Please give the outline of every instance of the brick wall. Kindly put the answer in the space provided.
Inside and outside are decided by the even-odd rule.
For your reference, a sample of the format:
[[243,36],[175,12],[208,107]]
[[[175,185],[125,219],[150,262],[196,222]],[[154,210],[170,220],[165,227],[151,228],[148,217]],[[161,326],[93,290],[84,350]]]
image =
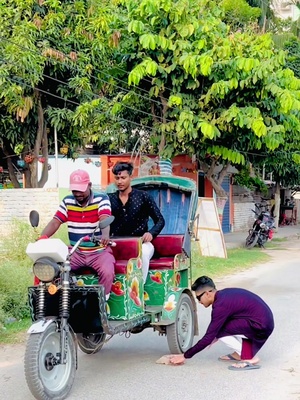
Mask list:
[[234,212],[233,231],[235,232],[240,231],[244,231],[252,227],[254,220],[255,214],[251,210],[256,208],[255,207],[253,202],[234,202],[233,204],[234,208]]
[[29,222],[29,214],[32,209],[37,210],[40,215],[40,226],[43,227],[48,223],[57,209],[59,202],[59,196],[58,189],[9,189],[5,190],[0,190],[0,237],[10,233],[11,221],[15,218],[22,221]]

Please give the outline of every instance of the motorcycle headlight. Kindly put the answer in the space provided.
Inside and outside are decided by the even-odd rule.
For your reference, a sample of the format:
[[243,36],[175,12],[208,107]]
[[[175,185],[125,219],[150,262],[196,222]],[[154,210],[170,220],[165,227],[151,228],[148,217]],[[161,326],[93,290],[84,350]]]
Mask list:
[[260,228],[265,229],[267,227],[265,223],[261,223],[260,226]]
[[36,261],[33,266],[33,272],[34,274],[40,281],[45,282],[50,282],[59,274],[60,270],[60,268],[58,264],[47,258],[41,258]]

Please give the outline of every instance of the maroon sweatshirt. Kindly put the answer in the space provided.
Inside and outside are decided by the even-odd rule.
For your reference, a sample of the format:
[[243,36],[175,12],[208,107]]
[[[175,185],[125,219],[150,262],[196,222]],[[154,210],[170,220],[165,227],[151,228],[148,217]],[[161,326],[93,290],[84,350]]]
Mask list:
[[196,344],[184,353],[184,358],[191,358],[197,353],[201,351],[209,345],[216,339],[226,336],[243,335],[252,341],[252,351],[254,356],[263,345],[271,334],[274,328],[274,322],[272,312],[266,303],[257,295],[247,290],[238,288],[226,288],[215,293],[215,299],[212,308],[211,321],[205,334]]

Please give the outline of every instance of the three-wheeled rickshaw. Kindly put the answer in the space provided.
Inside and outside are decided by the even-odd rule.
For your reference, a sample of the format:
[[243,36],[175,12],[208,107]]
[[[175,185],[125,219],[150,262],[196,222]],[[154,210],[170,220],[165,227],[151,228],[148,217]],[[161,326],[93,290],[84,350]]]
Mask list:
[[[67,397],[72,387],[77,366],[77,344],[84,353],[91,354],[98,352],[109,338],[120,333],[138,333],[148,327],[166,336],[170,353],[182,353],[192,346],[194,337],[198,332],[196,304],[190,289],[191,277],[191,226],[194,220],[197,203],[196,183],[188,178],[172,176],[149,176],[132,179],[132,186],[150,193],[158,205],[166,221],[165,226],[160,234],[152,241],[156,252],[151,260],[147,281],[143,284],[141,254],[141,239],[136,237],[125,238],[114,238],[113,252],[116,260],[115,275],[109,300],[105,300],[104,289],[98,282],[98,276],[88,268],[84,268],[75,275],[70,269],[70,259],[79,242],[69,251],[67,246],[59,239],[44,239],[28,245],[27,254],[34,260],[33,271],[38,283],[29,288],[29,302],[33,324],[30,329],[25,356],[25,373],[27,383],[35,399],[63,399]],[[32,211],[31,220],[33,226],[38,226],[37,214]],[[107,188],[108,193],[117,190],[113,184]],[[104,228],[106,223],[99,223],[99,229]],[[96,234],[92,240],[99,240]]]

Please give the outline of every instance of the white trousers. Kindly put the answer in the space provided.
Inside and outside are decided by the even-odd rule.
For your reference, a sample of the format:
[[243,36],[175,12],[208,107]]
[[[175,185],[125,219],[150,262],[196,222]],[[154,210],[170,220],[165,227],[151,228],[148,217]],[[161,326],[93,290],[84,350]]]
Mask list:
[[243,336],[245,335],[237,335],[233,336],[227,336],[217,339],[221,341],[231,349],[237,353],[237,354],[241,355],[242,343],[242,339],[247,337]]
[[148,275],[150,259],[151,259],[154,253],[154,247],[152,243],[151,242],[147,242],[142,244],[142,264],[143,280],[145,284],[147,278],[147,274]]

